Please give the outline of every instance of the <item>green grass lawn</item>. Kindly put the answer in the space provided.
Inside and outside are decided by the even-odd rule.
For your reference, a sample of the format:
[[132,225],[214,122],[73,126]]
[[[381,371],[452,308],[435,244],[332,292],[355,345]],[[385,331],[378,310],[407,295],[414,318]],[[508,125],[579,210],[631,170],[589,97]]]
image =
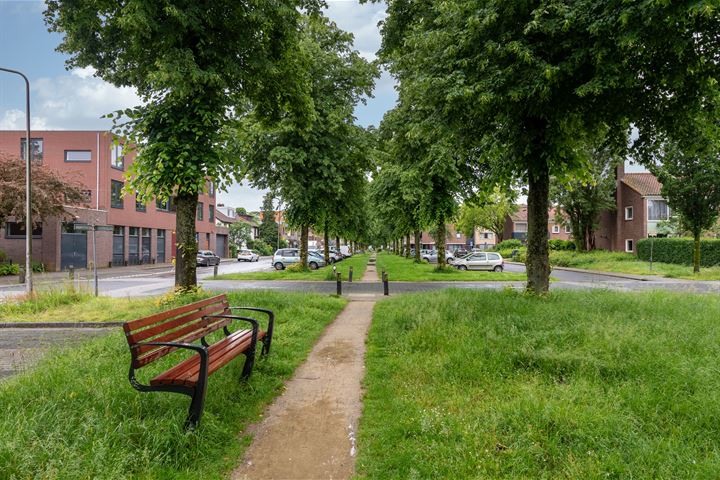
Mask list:
[[524,273],[502,272],[502,273],[483,271],[461,271],[451,267],[441,271],[436,271],[436,265],[425,262],[419,264],[410,259],[389,253],[382,252],[377,255],[376,267],[379,277],[384,267],[390,281],[407,281],[411,282],[438,281],[524,281],[528,278]]
[[359,255],[354,255],[335,264],[318,269],[314,271],[298,272],[286,269],[279,271],[272,270],[257,272],[238,273],[219,275],[216,279],[223,280],[305,280],[314,281],[335,280],[333,273],[332,267],[336,266],[336,271],[341,273],[343,281],[347,280],[350,266],[353,268],[353,280],[359,280],[362,276],[366,268],[369,254],[361,254]]
[[[4,303],[0,304],[0,321],[5,322],[102,322],[125,321],[151,314],[157,311],[161,306],[160,298],[155,297],[137,298],[128,298],[94,297],[92,294],[70,290],[62,291],[49,291],[37,292],[32,300]],[[188,303],[210,295],[210,292],[192,296],[183,296],[167,304],[164,308],[171,308],[177,304]]]
[[671,278],[698,280],[720,280],[720,266],[714,267],[703,267],[698,275],[693,274],[691,266],[654,262],[652,271],[649,267],[649,262],[639,260],[635,255],[629,253],[601,251],[588,252],[560,251],[551,251],[550,258],[551,264],[557,266],[640,275],[656,275]]
[[495,292],[448,290],[436,293],[408,295],[377,303],[369,336],[366,363],[364,414],[360,422],[358,471],[361,478],[561,478],[584,479],[617,478],[716,478],[720,468],[720,381],[717,366],[720,360],[720,296],[656,293],[633,294],[604,291],[561,291],[539,299],[511,291]]
[[[258,420],[266,405],[281,392],[283,383],[305,357],[324,328],[345,305],[345,300],[328,296],[258,291],[228,293],[231,305],[248,304],[273,309],[277,316],[273,350],[269,358],[257,361],[251,380],[246,383],[238,382],[244,360],[240,358],[210,377],[203,422],[196,432],[187,433],[182,429],[190,397],[165,393],[140,393],[131,388],[127,378],[130,356],[124,336],[119,328],[110,335],[69,351],[55,352],[27,372],[0,382],[0,478],[117,479],[135,478],[152,479],[206,479],[227,478],[228,473],[241,459],[242,452],[250,441],[240,435],[247,424]],[[174,354],[163,360],[164,365],[150,366],[139,371],[144,380],[157,373],[171,361],[177,362],[181,354]],[[110,306],[98,307],[97,316],[109,315]],[[139,317],[147,312],[143,306],[136,311]]]

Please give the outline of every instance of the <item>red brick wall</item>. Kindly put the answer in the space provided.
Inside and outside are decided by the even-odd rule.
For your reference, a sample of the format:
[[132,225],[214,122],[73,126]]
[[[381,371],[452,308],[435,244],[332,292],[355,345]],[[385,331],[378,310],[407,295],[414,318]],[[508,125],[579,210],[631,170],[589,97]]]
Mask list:
[[[618,227],[615,246],[615,250],[620,251],[625,251],[625,243],[626,239],[633,239],[633,250],[636,251],[637,240],[647,237],[646,207],[645,200],[640,194],[626,185],[621,183],[620,190],[620,202],[618,203],[617,220]],[[625,220],[625,207],[633,206],[633,220]]]

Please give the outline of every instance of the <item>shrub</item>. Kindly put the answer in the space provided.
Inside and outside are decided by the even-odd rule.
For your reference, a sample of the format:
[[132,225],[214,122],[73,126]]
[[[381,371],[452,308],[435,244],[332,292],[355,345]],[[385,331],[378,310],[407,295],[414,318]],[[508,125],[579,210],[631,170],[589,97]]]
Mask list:
[[35,261],[32,261],[31,266],[32,271],[38,273],[43,273],[45,272],[45,268],[43,263]]
[[[692,265],[694,242],[692,238],[656,238],[654,239],[642,239],[637,242],[637,250],[638,258],[649,262],[650,258],[651,248],[653,261],[668,263],[688,265]],[[720,264],[720,240],[712,239],[703,239],[701,242],[701,266],[708,267]]]
[[0,263],[0,276],[17,275],[19,274],[19,265],[17,264],[4,263]]
[[273,255],[275,251],[274,247],[260,240],[253,240],[248,243],[248,248],[252,250],[259,252],[261,256],[266,256]]
[[310,271],[309,267],[306,266],[299,262],[294,264],[293,264],[286,268],[287,271],[294,272],[306,272]]
[[0,263],[7,261],[7,257],[6,253],[2,250],[0,250]]
[[505,240],[495,245],[494,250],[497,251],[512,249],[517,249],[523,246],[523,244],[520,240],[514,239],[508,239],[510,240]]
[[574,242],[569,240],[553,239],[548,241],[549,249],[558,251],[569,250],[575,250],[576,246]]

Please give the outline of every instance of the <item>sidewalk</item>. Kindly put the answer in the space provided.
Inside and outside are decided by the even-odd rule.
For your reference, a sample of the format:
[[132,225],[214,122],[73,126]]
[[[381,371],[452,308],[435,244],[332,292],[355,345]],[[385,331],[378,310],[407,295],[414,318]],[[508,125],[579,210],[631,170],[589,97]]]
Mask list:
[[361,383],[364,373],[365,340],[372,317],[374,301],[351,301],[324,333],[307,358],[287,384],[284,393],[265,412],[264,421],[248,430],[255,437],[247,451],[242,465],[233,472],[231,479],[350,479],[355,472],[356,432],[362,409],[362,396]]

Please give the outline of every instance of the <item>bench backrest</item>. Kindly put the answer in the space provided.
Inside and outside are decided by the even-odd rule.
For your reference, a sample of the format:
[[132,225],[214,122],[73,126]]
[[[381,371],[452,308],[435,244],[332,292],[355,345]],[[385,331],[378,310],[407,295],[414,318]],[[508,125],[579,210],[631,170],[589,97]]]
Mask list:
[[164,342],[191,343],[207,335],[228,325],[232,320],[225,318],[207,317],[213,315],[229,314],[227,298],[224,294],[209,298],[159,313],[140,319],[124,323],[123,326],[128,343],[131,348],[133,368],[140,368],[174,351],[176,347],[142,345],[132,348],[135,344],[145,342]]

